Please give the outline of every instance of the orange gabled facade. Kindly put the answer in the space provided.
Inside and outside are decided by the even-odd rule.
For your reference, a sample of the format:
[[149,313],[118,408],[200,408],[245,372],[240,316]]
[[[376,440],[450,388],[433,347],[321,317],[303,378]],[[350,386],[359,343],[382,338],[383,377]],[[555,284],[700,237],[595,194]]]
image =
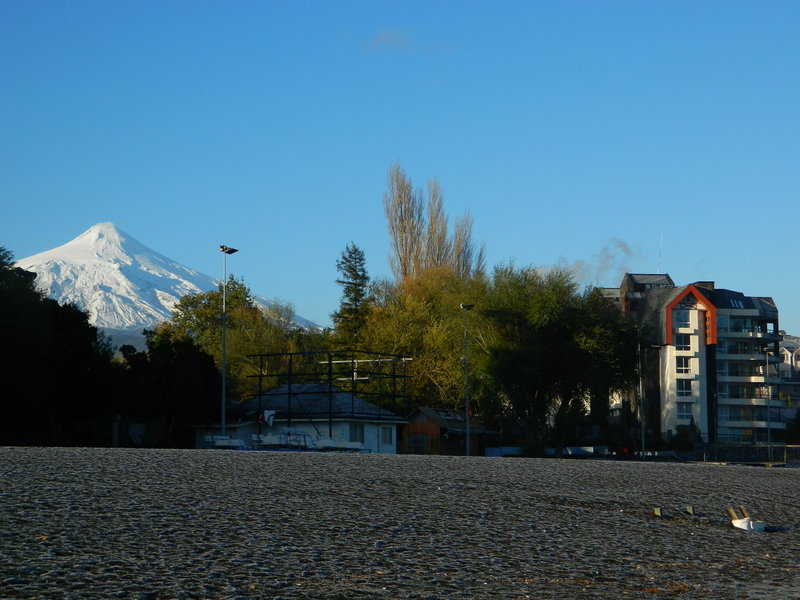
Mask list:
[[689,284],[666,308],[666,341],[669,346],[673,343],[673,326],[672,311],[676,307],[686,298],[691,295],[696,299],[698,306],[705,310],[705,314],[706,344],[717,344],[717,309],[709,300],[694,284]]

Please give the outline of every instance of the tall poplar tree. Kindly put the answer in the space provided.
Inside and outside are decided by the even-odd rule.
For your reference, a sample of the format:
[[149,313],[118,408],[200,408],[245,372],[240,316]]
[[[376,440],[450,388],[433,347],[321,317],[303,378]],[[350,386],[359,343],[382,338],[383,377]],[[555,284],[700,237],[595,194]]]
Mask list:
[[483,245],[477,248],[472,238],[472,219],[467,212],[455,222],[452,233],[449,232],[448,221],[443,209],[443,198],[439,184],[435,179],[429,181],[427,197],[422,190],[415,190],[410,179],[398,163],[390,168],[387,178],[387,190],[383,200],[391,244],[389,259],[392,272],[398,282],[419,277],[427,271],[434,269],[447,269],[465,280],[473,276],[482,276],[485,266],[485,258]]

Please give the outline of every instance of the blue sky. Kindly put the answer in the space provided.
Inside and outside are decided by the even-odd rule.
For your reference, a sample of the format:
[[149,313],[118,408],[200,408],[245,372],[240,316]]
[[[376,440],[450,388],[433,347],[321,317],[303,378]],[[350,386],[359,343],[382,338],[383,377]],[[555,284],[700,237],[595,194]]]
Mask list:
[[451,221],[468,210],[474,220],[474,238],[486,244],[488,264],[577,265],[586,283],[616,286],[623,272],[668,272],[679,285],[705,279],[749,295],[771,295],[779,305],[782,329],[800,335],[800,289],[797,246],[800,218],[800,2],[388,1],[4,1],[0,9],[0,240],[18,259],[65,243],[98,222],[110,221],[153,249],[207,274],[221,277],[220,243],[241,249],[228,262],[229,271],[244,278],[255,293],[292,303],[298,315],[326,325],[340,298],[335,261],[351,240],[365,251],[370,276],[388,276],[388,238],[382,204],[388,167],[398,161],[418,187],[434,177],[440,182]]

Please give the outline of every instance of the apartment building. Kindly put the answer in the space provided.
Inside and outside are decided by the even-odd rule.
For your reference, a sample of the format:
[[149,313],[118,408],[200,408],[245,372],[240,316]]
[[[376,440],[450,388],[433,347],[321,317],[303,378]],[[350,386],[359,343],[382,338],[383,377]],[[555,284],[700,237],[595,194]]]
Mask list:
[[636,414],[643,416],[648,437],[659,437],[670,442],[676,435],[689,433],[707,442],[741,444],[778,442],[783,440],[787,424],[793,419],[795,411],[787,408],[779,392],[781,355],[779,351],[781,337],[778,327],[778,310],[771,298],[746,296],[740,292],[718,288],[709,280],[677,287],[668,274],[626,274],[620,286],[621,309],[639,325],[643,380],[633,402]]
[[780,344],[780,353],[782,360],[779,366],[781,380],[779,388],[779,392],[788,405],[796,410],[800,405],[800,337],[786,334],[788,333],[781,331],[782,337]]

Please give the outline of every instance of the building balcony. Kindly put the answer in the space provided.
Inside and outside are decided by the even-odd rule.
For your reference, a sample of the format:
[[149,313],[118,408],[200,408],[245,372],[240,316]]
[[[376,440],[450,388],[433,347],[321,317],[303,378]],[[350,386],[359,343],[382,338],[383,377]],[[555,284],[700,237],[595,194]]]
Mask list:
[[729,398],[718,395],[718,405],[743,406],[767,406],[767,405],[780,408],[786,406],[778,398],[769,398],[756,396],[748,397],[733,397]]
[[770,422],[758,420],[757,421],[749,420],[741,420],[731,421],[719,420],[718,426],[732,428],[749,428],[760,429],[785,430],[787,425],[785,423],[777,421]]
[[717,359],[720,361],[745,361],[754,359],[752,353],[744,353],[740,354],[734,353],[727,353],[723,351],[717,350]]
[[781,337],[778,333],[767,332],[765,331],[743,329],[741,330],[729,330],[725,332],[718,332],[719,339],[757,339],[771,341],[780,341]]
[[738,383],[742,384],[746,383],[761,384],[765,383],[764,377],[761,375],[729,375],[717,372],[717,381],[720,383]]

